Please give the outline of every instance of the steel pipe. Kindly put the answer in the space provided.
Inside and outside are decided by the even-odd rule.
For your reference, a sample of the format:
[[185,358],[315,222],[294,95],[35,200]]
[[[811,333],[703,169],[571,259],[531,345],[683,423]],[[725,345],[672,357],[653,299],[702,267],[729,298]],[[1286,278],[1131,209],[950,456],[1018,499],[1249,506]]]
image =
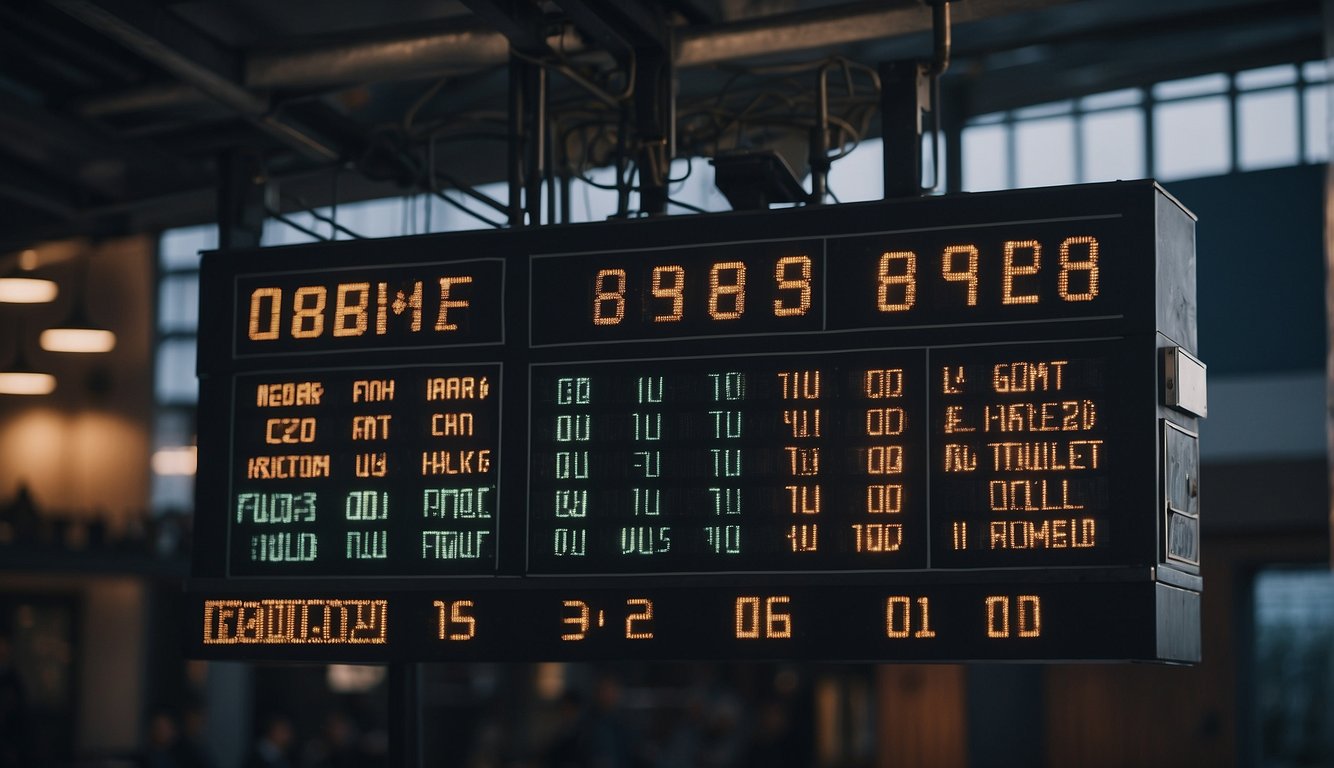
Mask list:
[[[422,34],[283,51],[249,52],[244,61],[244,87],[253,92],[328,88],[399,79],[438,77],[506,64],[510,45],[503,34],[472,17],[454,26]],[[735,60],[774,56],[932,31],[932,10],[916,0],[890,0],[886,7],[852,3],[812,11],[783,14],[702,26],[683,26],[674,30],[676,45],[674,64],[677,68],[705,66]],[[961,9],[964,23],[1061,4],[1071,0],[969,0]],[[549,47],[573,56],[586,51],[587,46],[572,29],[548,39]],[[110,114],[119,106],[127,110],[146,103],[133,99],[107,99],[100,105],[102,114]],[[168,102],[159,98],[152,104],[164,107]]]

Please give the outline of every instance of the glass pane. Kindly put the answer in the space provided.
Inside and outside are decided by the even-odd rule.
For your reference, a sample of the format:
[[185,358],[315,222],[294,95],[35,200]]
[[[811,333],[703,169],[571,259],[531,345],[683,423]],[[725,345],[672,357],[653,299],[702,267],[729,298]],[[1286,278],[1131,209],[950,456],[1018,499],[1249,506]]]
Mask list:
[[[707,158],[697,157],[688,163],[684,158],[673,160],[669,188],[670,200],[683,202],[710,211],[730,211],[730,205],[715,184],[716,171]],[[840,171],[840,167],[855,163],[879,163],[880,141],[863,141],[854,151],[856,160],[844,158],[834,163],[830,173],[830,185],[841,199],[845,199],[842,188],[833,188],[834,173],[857,176],[856,168],[850,173],[845,169]],[[667,212],[674,214],[689,214],[690,210],[670,204]]]
[[1328,160],[1331,137],[1328,121],[1328,104],[1329,88],[1323,85],[1308,88],[1304,90],[1305,122],[1305,156],[1308,163],[1324,162]]
[[1166,100],[1221,93],[1227,90],[1228,84],[1228,79],[1226,75],[1219,73],[1209,75],[1160,83],[1153,87],[1153,94],[1156,99]]
[[159,262],[162,269],[168,271],[188,269],[193,270],[198,268],[199,259],[198,255],[200,251],[216,249],[217,245],[217,226],[212,224],[166,230],[162,233],[159,244]]
[[1015,124],[1016,154],[1016,182],[1018,187],[1046,186],[1072,183],[1076,181],[1075,164],[1075,122],[1070,116],[1049,119],[1025,121]]
[[197,382],[195,376],[196,344],[195,339],[172,339],[164,342],[158,346],[156,374],[156,394],[159,403],[172,403],[185,404],[197,402]]
[[1005,118],[1005,113],[1001,112],[996,112],[972,117],[967,120],[967,126],[993,124],[1003,122]]
[[1067,100],[1063,101],[1031,106],[1016,110],[1013,113],[1016,120],[1023,120],[1069,114],[1073,109],[1073,101]]
[[[571,221],[578,222],[603,221],[617,212],[617,192],[612,189],[605,189],[586,183],[581,183],[577,180],[572,186],[570,197],[571,203]],[[588,170],[584,175],[600,185],[609,186],[615,183],[615,169],[610,167]],[[634,205],[633,195],[630,205]]]
[[851,154],[833,163],[829,172],[827,182],[828,188],[840,202],[853,202],[879,199],[883,197],[883,141],[879,139],[862,141]]
[[1270,569],[1258,574],[1254,588],[1255,654],[1252,678],[1257,686],[1254,697],[1261,766],[1310,766],[1334,764],[1334,657],[1334,576],[1326,567],[1306,570]]
[[1297,143],[1297,96],[1294,88],[1245,94],[1238,97],[1239,162],[1242,170],[1288,166],[1298,163],[1299,150]]
[[1121,109],[1086,115],[1081,122],[1083,181],[1088,182],[1137,179],[1145,176],[1145,144],[1143,112],[1139,109]]
[[[436,232],[487,229],[494,228],[494,224],[503,225],[507,220],[507,215],[455,189],[450,189],[442,191],[453,204],[437,196],[430,196],[430,231]],[[498,182],[475,187],[475,191],[484,194],[502,205],[506,203],[509,188],[505,182]],[[383,214],[394,222],[401,221],[402,212],[392,215],[388,213]],[[459,206],[476,213],[476,217],[462,210]]]
[[1248,90],[1292,84],[1296,82],[1297,72],[1295,65],[1280,65],[1241,72],[1236,75],[1236,86],[1242,90]]
[[1082,98],[1080,102],[1082,110],[1090,111],[1129,106],[1140,104],[1143,100],[1143,91],[1139,89],[1124,89],[1121,90],[1092,95]]
[[[403,199],[395,197],[340,205],[337,210],[337,221],[341,226],[366,238],[392,237],[403,234]],[[351,236],[342,232],[339,239],[346,239]],[[325,225],[322,231],[327,231],[329,226]]]
[[1224,96],[1155,105],[1154,126],[1155,175],[1161,180],[1167,180],[1225,174],[1229,171],[1230,162],[1228,101]]
[[987,125],[975,125],[964,129],[962,140],[963,170],[962,179],[964,191],[983,191],[1004,189],[1008,187],[1008,171],[1007,126],[1000,124]]
[[160,331],[168,333],[177,332],[191,332],[198,328],[198,274],[191,273],[182,275],[169,276],[162,278],[159,287],[158,325]]
[[1324,59],[1305,63],[1302,67],[1302,74],[1304,79],[1308,82],[1319,82],[1324,81],[1327,77],[1327,65]]
[[[318,238],[286,223],[275,219],[265,219],[261,239],[261,246],[266,247],[317,242]],[[325,237],[329,225],[316,222],[315,218],[308,212],[294,211],[283,214],[286,219],[305,229]]]

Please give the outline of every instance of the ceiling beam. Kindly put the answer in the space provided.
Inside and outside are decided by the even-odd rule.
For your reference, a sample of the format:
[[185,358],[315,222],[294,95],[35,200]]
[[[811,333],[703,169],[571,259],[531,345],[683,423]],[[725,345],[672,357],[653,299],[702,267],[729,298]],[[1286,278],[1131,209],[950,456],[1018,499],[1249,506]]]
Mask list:
[[314,160],[329,161],[338,159],[341,153],[339,148],[307,127],[273,113],[268,99],[250,92],[237,83],[241,68],[240,60],[214,41],[178,19],[170,10],[164,10],[144,0],[48,0],[51,4],[165,70],[179,80],[196,88],[240,115],[258,128]]
[[543,55],[549,52],[545,34],[546,20],[540,9],[528,0],[461,0],[477,16],[505,36],[515,49],[533,55]]
[[[1173,24],[1165,20],[1157,25],[1138,29],[1136,34],[1102,31],[1092,34],[1062,38],[1031,47],[1033,61],[1001,67],[987,64],[987,55],[973,57],[980,66],[970,68],[964,56],[957,72],[979,71],[979,75],[957,79],[947,75],[945,86],[963,89],[970,116],[1125,88],[1140,87],[1163,81],[1216,72],[1244,69],[1322,56],[1322,39],[1319,33],[1319,10],[1313,8],[1310,15],[1295,13],[1286,19],[1246,25],[1241,9],[1213,15],[1200,14]],[[1220,45],[1227,51],[1226,57],[1219,57]],[[1247,9],[1258,14],[1262,9]]]
[[[0,163],[0,199],[9,200],[12,204],[3,207],[10,209],[17,207],[40,211],[65,219],[73,217],[78,210],[77,192],[73,190],[59,189],[45,174],[37,174],[11,163]],[[11,217],[17,219],[22,217]]]
[[557,0],[558,4],[568,13],[575,25],[593,38],[603,48],[619,55],[627,55],[637,49],[669,50],[667,27],[660,8],[638,0]]

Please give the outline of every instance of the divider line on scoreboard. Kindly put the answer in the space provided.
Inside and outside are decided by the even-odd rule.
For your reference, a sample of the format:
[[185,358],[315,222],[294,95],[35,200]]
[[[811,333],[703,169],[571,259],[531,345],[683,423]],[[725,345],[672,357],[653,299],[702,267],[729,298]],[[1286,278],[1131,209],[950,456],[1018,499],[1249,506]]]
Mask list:
[[[1023,326],[1080,322],[1101,322],[1123,320],[1124,314],[1073,317],[1050,317],[1038,319],[1004,320],[889,326],[868,326],[822,330],[786,331],[781,335],[790,337],[841,334],[911,332],[947,328],[1011,326]],[[548,348],[637,344],[644,343],[667,343],[683,341],[774,336],[774,331],[757,331],[749,333],[676,336],[666,338],[647,338],[639,337],[613,340],[552,342],[536,344],[530,342],[529,347],[533,349]],[[922,348],[928,345],[909,345],[895,348]],[[992,343],[980,344],[963,344],[958,346],[986,346]],[[938,347],[947,345],[930,345]]]
[[933,430],[930,416],[932,412],[931,365],[931,348],[927,347],[924,351],[925,362],[924,367],[925,416],[928,420],[927,427],[924,431],[924,448],[926,453],[923,467],[925,472],[926,522],[926,569],[932,569],[932,530],[933,526],[931,500],[932,472],[931,435]]
[[829,269],[828,246],[829,238],[821,238],[821,332],[828,332],[828,315],[829,299],[828,290],[829,280],[828,275]]
[[531,368],[586,364],[617,365],[628,363],[685,360],[698,360],[766,357],[781,357],[794,354],[821,355],[833,355],[875,352],[988,347],[1016,345],[1119,341],[1127,337],[1124,335],[1060,337],[1017,341],[1013,339],[985,342],[974,342],[951,344],[916,344],[892,346],[874,345],[832,349],[721,353],[688,355],[667,355],[647,357],[623,357],[612,360],[604,358],[584,359],[563,359],[528,363],[531,384]]
[[671,245],[530,253],[528,259],[532,260],[561,257],[621,253],[633,253],[694,248],[702,249],[714,246],[777,243],[803,239],[818,238],[825,240],[882,235],[930,232],[969,228],[987,228],[1019,225],[1060,223],[1074,221],[1112,220],[1126,218],[1123,213],[1096,214],[999,221],[987,221],[975,223],[961,222],[946,225],[878,230],[859,230],[855,233],[797,234],[788,236],[697,242]]

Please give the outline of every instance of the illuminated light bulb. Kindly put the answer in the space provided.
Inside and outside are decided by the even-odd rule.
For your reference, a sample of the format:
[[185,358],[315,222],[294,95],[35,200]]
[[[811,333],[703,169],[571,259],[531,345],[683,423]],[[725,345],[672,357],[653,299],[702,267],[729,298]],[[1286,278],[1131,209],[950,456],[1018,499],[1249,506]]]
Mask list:
[[163,448],[153,453],[151,460],[151,467],[154,474],[161,476],[191,476],[196,474],[197,468],[197,447],[183,447]]
[[112,350],[116,342],[115,334],[108,330],[89,328],[78,328],[70,327],[47,329],[40,334],[39,343],[43,350],[54,352],[81,353],[104,353]]
[[48,303],[54,300],[58,294],[58,285],[51,280],[31,278],[5,277],[0,279],[0,303],[30,304],[35,303]]
[[0,394],[23,395],[43,395],[50,394],[56,386],[56,381],[54,376],[44,373],[13,371],[0,372]]

